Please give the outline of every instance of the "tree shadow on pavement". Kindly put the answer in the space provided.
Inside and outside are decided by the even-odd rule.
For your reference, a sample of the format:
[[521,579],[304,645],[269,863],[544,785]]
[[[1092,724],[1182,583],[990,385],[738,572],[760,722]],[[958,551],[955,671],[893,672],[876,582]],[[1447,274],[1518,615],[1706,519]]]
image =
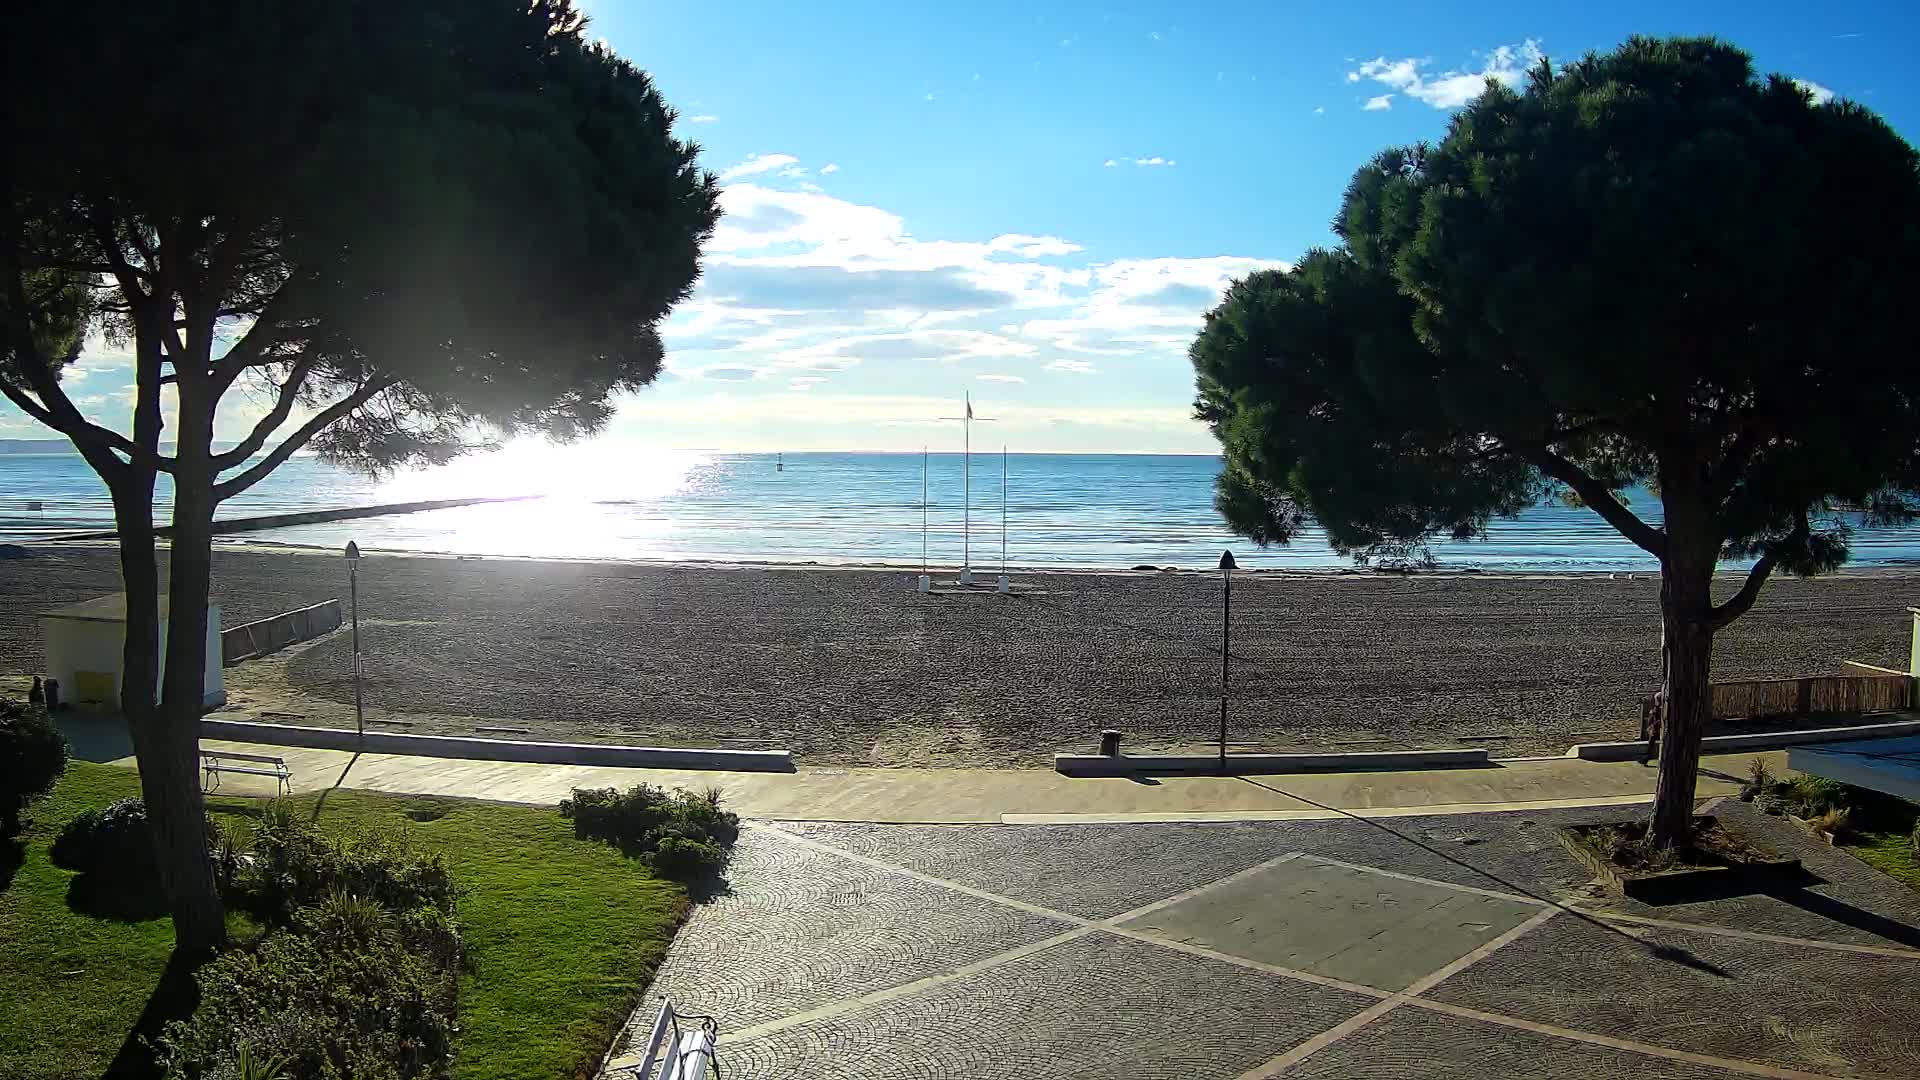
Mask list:
[[340,789],[351,770],[358,761],[361,755],[361,751],[356,750],[352,755],[332,784],[327,788],[321,791],[316,801],[311,817],[311,821],[318,821],[324,809],[328,798],[333,791]]
[[1679,946],[1647,940],[1552,898],[1539,894],[1404,833],[1398,832],[1377,820],[1356,815],[1346,810],[1321,803],[1302,795],[1241,776],[1240,780],[1256,787],[1285,796],[1379,830],[1499,885],[1515,894],[1524,896],[1568,914],[1590,925],[1629,940],[1656,958],[1672,962],[1722,978],[1732,978],[1732,974]]
[[1799,909],[1912,949],[1920,949],[1920,928],[1874,913],[1833,897],[1802,888],[1771,888],[1763,891],[1766,895]]

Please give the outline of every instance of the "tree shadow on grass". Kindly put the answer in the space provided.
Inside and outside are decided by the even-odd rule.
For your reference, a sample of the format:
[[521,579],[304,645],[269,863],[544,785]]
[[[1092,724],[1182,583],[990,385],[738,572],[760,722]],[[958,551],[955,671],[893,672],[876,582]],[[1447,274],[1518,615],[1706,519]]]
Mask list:
[[170,959],[134,1026],[128,1033],[114,1059],[101,1076],[101,1080],[160,1080],[162,1074],[155,1058],[155,1044],[168,1022],[189,1018],[197,1005],[198,986],[193,976],[198,966],[182,961],[177,951]]
[[0,841],[0,892],[4,892],[9,887],[25,859],[25,844],[23,838],[10,838]]
[[77,875],[70,880],[66,898],[67,907],[76,914],[122,922],[141,922],[168,915],[168,905],[156,886],[141,888],[130,883],[124,876],[91,872]]

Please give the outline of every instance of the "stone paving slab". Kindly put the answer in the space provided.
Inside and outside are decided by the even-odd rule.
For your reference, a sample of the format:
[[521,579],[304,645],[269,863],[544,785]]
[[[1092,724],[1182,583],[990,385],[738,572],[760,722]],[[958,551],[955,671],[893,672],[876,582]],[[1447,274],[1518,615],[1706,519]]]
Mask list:
[[1310,972],[1391,992],[1400,991],[1539,913],[1541,907],[1383,875],[1366,870],[1306,856],[1286,861],[1168,907],[1122,922],[1124,926],[1264,963]]
[[1416,1008],[1401,1007],[1303,1061],[1283,1074],[1290,1080],[1592,1080],[1618,1080],[1623,1077],[1650,1080],[1734,1080],[1747,1074],[1655,1057],[1446,1016]]
[[[1839,1075],[1920,1076],[1920,997],[1920,959],[1834,953],[1800,946],[1735,939],[1667,929],[1630,929],[1637,938],[1564,915],[1445,982],[1426,995],[1433,1000],[1675,1049]],[[1686,963],[1655,956],[1648,943],[1679,947],[1691,958]]]
[[[1919,957],[1843,950],[1840,945],[1896,949],[1915,900],[1841,852],[1816,851],[1808,861],[1824,881],[1807,891],[1855,914],[1758,896],[1643,910],[1699,929],[1599,923],[1566,911],[1502,945],[1502,928],[1564,899],[1626,911],[1641,907],[1591,893],[1587,871],[1560,847],[1554,831],[1569,822],[1619,820],[1618,806],[1365,821],[995,826],[761,823],[743,838],[732,895],[700,909],[675,945],[641,1016],[665,993],[684,1009],[718,1014],[727,1077],[1237,1077],[1313,1039],[1287,1076],[1720,1077],[1715,1066],[1523,1028],[1530,1023],[1713,1057],[1844,1076],[1920,1077]],[[1408,1002],[1352,1032],[1337,1027],[1375,1001],[1261,969],[1290,967],[1391,992],[1486,944],[1500,946],[1427,992],[1423,999],[1513,1018],[1512,1025],[1444,1015]],[[1735,807],[1723,817],[1772,841],[1787,824]],[[1123,938],[1089,923],[1157,904],[1115,931],[1159,935],[1169,943]],[[1387,918],[1382,894],[1428,918]],[[1759,930],[1810,940],[1767,941],[1738,936]],[[1649,942],[1677,947],[1656,957]]]
[[1058,934],[1067,924],[748,831],[742,835],[729,876],[733,892],[697,908],[681,931],[638,1016],[650,1025],[659,998],[670,997],[681,1010],[716,1015],[729,1030],[766,1022],[823,1004],[901,984]]
[[1097,933],[1059,945],[934,991],[731,1045],[722,1037],[719,1059],[723,1075],[731,1080],[1082,1080],[1229,1080],[1370,1006],[1372,999]]

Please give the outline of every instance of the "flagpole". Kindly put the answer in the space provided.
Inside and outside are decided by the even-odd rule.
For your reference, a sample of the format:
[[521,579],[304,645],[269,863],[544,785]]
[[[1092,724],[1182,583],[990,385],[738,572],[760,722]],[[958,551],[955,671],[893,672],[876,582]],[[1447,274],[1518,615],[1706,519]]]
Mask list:
[[923,570],[917,582],[917,590],[924,593],[930,590],[930,577],[928,547],[928,452],[927,447],[923,445],[922,494],[923,524]]
[[1008,489],[1007,447],[1003,443],[1002,510],[1002,564],[998,582],[998,592],[1008,592],[1010,587],[1007,572],[1007,539],[1008,535],[1007,522]]
[[966,398],[965,417],[963,424],[963,567],[961,575],[961,584],[971,584],[970,543],[970,432],[973,417],[969,393]]

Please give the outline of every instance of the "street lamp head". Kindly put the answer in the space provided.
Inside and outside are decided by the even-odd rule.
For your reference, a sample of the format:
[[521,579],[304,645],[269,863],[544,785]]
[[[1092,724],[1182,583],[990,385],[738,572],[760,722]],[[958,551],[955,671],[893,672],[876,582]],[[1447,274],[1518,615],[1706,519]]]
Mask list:
[[1223,550],[1218,564],[1218,568],[1223,571],[1231,571],[1237,569],[1237,564],[1231,551],[1229,550]]
[[362,557],[355,541],[349,541],[345,549],[345,558],[350,562],[360,560]]

